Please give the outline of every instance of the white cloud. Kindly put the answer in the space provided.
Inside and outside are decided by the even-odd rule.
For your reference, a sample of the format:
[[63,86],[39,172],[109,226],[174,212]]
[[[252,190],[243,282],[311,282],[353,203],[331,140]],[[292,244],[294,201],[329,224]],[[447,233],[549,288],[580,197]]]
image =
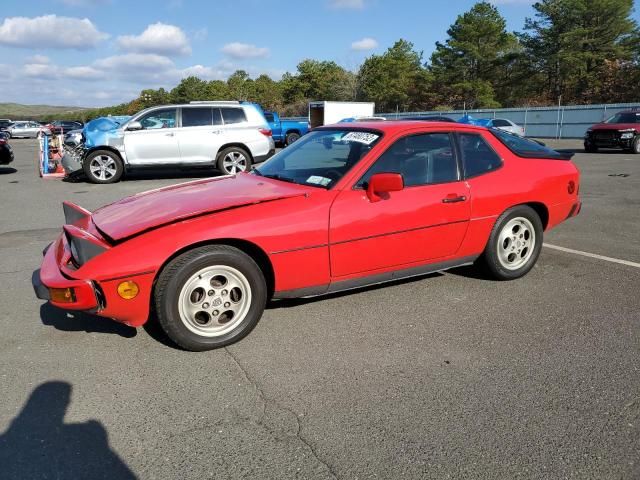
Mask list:
[[61,48],[88,49],[94,47],[101,41],[109,37],[106,33],[100,32],[90,20],[85,18],[60,17],[56,15],[47,15],[33,18],[23,17],[6,17],[0,27],[0,44],[17,47],[30,48]]
[[31,63],[29,64],[25,64],[21,72],[27,77],[34,78],[53,78],[57,76],[57,72],[50,65],[39,63]]
[[363,9],[365,5],[364,0],[329,0],[329,7],[336,9]]
[[99,78],[104,77],[104,73],[98,69],[91,66],[76,66],[74,67],[68,67],[63,70],[63,75],[66,77],[75,79],[80,80],[94,80]]
[[37,54],[26,58],[26,63],[37,64],[46,64],[50,63],[50,59],[46,56]]
[[360,40],[356,41],[351,44],[351,49],[359,51],[372,50],[378,47],[378,42],[374,39],[370,37],[365,37]]
[[150,25],[138,36],[132,35],[120,36],[117,40],[118,46],[123,50],[138,53],[150,53],[164,55],[187,55],[191,54],[191,48],[186,35],[179,27],[158,22]]
[[256,58],[266,58],[269,54],[269,49],[265,47],[258,47],[254,45],[237,42],[233,42],[223,46],[221,50],[223,53],[233,58],[239,59]]

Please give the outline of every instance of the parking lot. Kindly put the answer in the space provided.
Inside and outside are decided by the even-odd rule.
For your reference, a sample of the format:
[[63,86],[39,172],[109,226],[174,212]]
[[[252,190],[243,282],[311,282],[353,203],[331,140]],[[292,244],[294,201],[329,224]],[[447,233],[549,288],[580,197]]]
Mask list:
[[61,202],[68,199],[90,209],[131,194],[209,174],[202,171],[139,174],[115,185],[99,185],[38,178],[36,163],[37,142],[12,139],[16,159],[11,168],[0,166],[0,345],[0,478],[95,478],[98,471],[106,478],[388,478],[640,478],[640,156],[624,153],[584,154],[579,141],[550,142],[553,147],[578,149],[574,160],[583,173],[580,191],[584,203],[581,214],[548,233],[538,265],[523,279],[511,282],[487,281],[471,267],[323,298],[272,303],[252,334],[229,348],[194,354],[171,347],[154,324],[138,330],[85,314],[69,315],[34,298],[30,273],[40,265],[42,248],[58,235],[63,220]]

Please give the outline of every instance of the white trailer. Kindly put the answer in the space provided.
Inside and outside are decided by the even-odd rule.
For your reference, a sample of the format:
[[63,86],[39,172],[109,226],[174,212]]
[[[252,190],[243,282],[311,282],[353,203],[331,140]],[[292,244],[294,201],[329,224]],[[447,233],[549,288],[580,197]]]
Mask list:
[[371,102],[350,102],[328,101],[315,101],[309,103],[309,123],[311,128],[313,128],[324,125],[334,124],[345,118],[362,117],[374,117],[375,103]]

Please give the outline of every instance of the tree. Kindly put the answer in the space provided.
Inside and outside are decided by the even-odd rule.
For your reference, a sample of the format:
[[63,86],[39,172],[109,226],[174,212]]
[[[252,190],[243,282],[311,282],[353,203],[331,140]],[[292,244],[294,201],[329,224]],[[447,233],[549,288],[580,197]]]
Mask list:
[[171,103],[187,103],[196,100],[207,100],[207,93],[208,86],[207,82],[194,76],[190,76],[183,79],[176,87],[172,89],[169,95]]
[[260,104],[264,109],[271,110],[281,110],[283,103],[281,88],[280,84],[264,74],[258,77],[254,82],[254,95],[252,100]]
[[550,101],[556,101],[561,98],[566,102],[588,102],[607,101],[604,86],[607,71],[612,66],[606,62],[613,60],[625,62],[631,61],[633,54],[633,41],[638,31],[638,26],[631,16],[633,9],[633,0],[599,0],[595,2],[588,0],[542,0],[534,4],[536,14],[534,19],[527,18],[525,25],[525,33],[520,37],[530,60],[529,69],[534,80],[538,80],[540,94]]
[[358,73],[358,99],[366,101],[374,101],[378,110],[387,111],[412,109],[424,103],[430,80],[429,73],[422,67],[422,53],[414,51],[413,44],[402,39],[397,42],[382,55],[372,55],[365,60]]
[[254,85],[252,80],[247,72],[243,70],[237,70],[227,79],[227,85],[230,97],[232,100],[247,101],[253,96]]
[[444,43],[436,42],[436,51],[432,54],[430,69],[434,76],[436,88],[446,103],[461,108],[465,103],[469,108],[484,107],[499,107],[500,103],[497,98],[519,48],[516,36],[506,31],[506,22],[497,9],[489,3],[484,1],[476,4],[467,12],[459,16],[446,33],[450,36]]

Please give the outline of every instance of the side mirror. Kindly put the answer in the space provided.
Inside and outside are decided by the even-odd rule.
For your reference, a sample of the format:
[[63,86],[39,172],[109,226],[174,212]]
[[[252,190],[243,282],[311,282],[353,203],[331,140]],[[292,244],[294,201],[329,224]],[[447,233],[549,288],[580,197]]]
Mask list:
[[126,128],[127,131],[136,131],[144,129],[141,123],[137,121],[133,121],[128,124]]
[[376,202],[388,197],[389,192],[404,190],[404,183],[402,175],[397,173],[379,173],[373,175],[369,180],[366,193],[371,202]]

